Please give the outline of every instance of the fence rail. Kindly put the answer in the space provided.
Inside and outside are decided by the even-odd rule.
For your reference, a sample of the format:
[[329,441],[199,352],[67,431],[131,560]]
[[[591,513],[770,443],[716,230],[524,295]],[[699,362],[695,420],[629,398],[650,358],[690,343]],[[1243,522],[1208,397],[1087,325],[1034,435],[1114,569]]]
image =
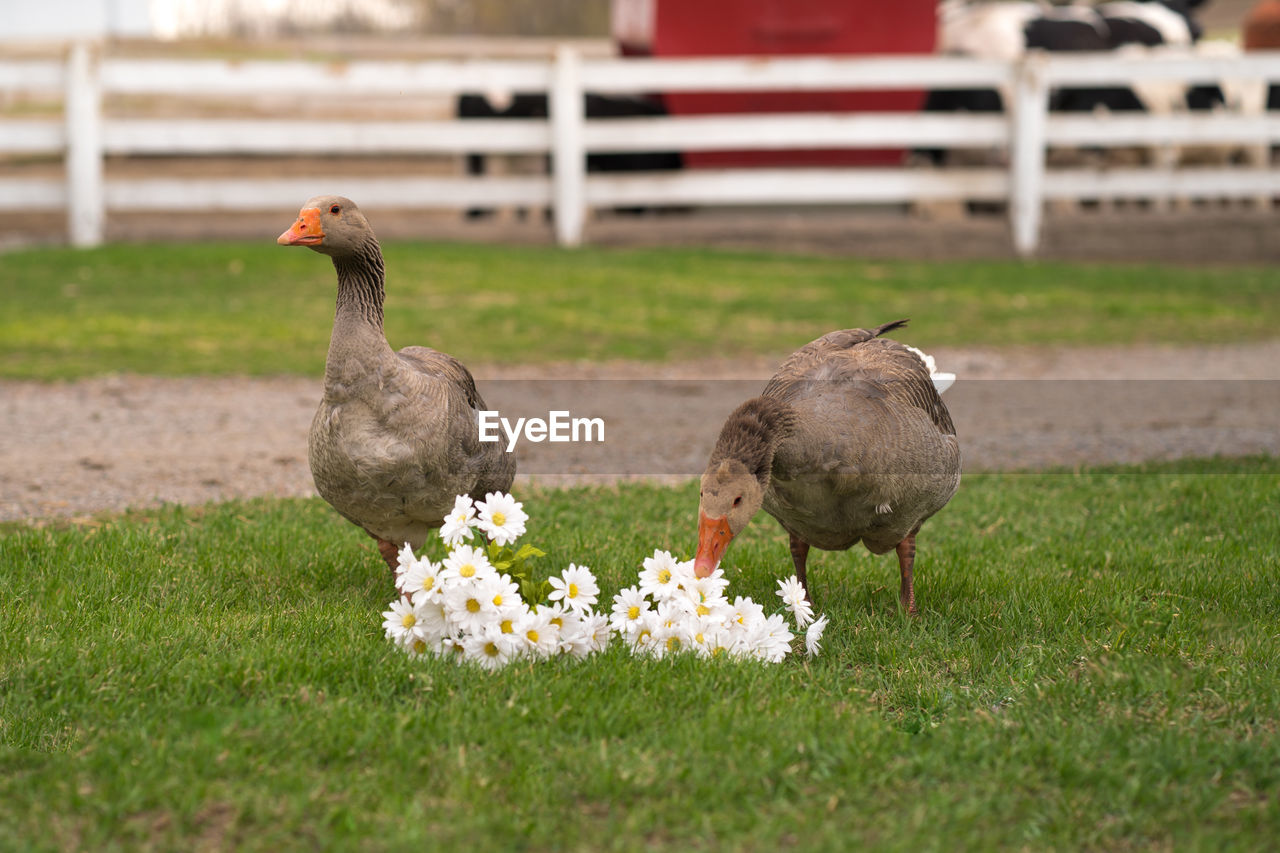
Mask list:
[[[1229,57],[1152,53],[1143,57],[1030,54],[1012,63],[935,56],[839,58],[584,59],[567,47],[547,61],[311,62],[144,60],[103,57],[92,44],[75,44],[64,62],[0,60],[0,91],[60,93],[64,106],[61,122],[24,118],[0,119],[0,153],[60,154],[66,163],[65,179],[0,178],[0,209],[66,210],[71,243],[84,246],[101,243],[108,212],[180,210],[196,195],[216,209],[290,209],[322,184],[374,206],[454,208],[512,205],[551,206],[560,244],[580,244],[590,209],[615,205],[858,204],[948,200],[1007,200],[1014,246],[1024,256],[1036,252],[1045,200],[1120,197],[1258,197],[1280,195],[1280,172],[1264,157],[1249,167],[1180,168],[1166,163],[1142,169],[1048,169],[1045,154],[1051,146],[1252,146],[1263,151],[1280,142],[1280,113],[1263,112],[1258,94],[1280,81],[1280,51]],[[333,176],[260,180],[104,179],[106,155],[468,154],[549,154],[550,174],[529,176],[368,178]],[[1009,109],[1003,114],[795,114],[587,119],[583,95],[665,91],[810,91],[997,88]],[[107,96],[180,96],[184,98],[413,98],[494,92],[547,94],[549,118],[538,120],[326,120],[295,118],[127,118],[103,113]],[[587,154],[671,150],[766,150],[886,147],[999,149],[1007,153],[1007,167],[966,169],[868,168],[687,170],[667,173],[586,173]],[[1234,99],[1226,112],[1075,115],[1049,114],[1049,93],[1055,87],[1137,85],[1214,83],[1252,95]]]

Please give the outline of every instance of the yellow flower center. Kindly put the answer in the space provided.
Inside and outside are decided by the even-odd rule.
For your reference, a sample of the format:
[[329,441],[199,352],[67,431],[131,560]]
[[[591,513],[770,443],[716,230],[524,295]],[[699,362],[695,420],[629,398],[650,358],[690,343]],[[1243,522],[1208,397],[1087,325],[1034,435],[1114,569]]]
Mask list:
[[503,602],[502,594],[499,593],[494,596],[493,602],[496,606],[501,607]]
[[434,576],[427,576],[424,580],[421,588],[425,591],[429,591],[433,589],[435,581]]
[[499,655],[499,650],[497,646],[494,642],[490,641],[484,645],[484,654],[490,657],[495,657]]
[[706,642],[703,634],[700,632],[695,635],[695,642],[700,645],[702,645]]
[[629,620],[635,620],[639,618],[640,614],[640,607],[633,605],[627,610],[627,616]]
[[500,624],[500,628],[502,633],[513,633],[513,628],[512,621],[508,619],[509,620],[503,620]]
[[500,511],[495,511],[492,515],[492,520],[493,524],[500,527],[504,525],[506,521],[506,515]]
[[657,576],[659,583],[665,584],[671,581],[672,577],[671,571],[667,569],[661,569]]
[[638,641],[642,641],[651,638],[651,632],[646,629],[640,632],[637,637]]
[[424,654],[427,650],[427,644],[421,639],[415,639],[412,645],[413,651],[418,654]]
[[406,628],[412,628],[416,623],[416,616],[412,613],[405,613],[402,618],[402,626]]
[[481,606],[477,599],[467,599],[466,606],[467,611],[471,613],[477,613],[481,608]]
[[570,583],[568,586],[568,598],[574,598],[578,597],[579,592],[579,588],[576,584]]
[[696,609],[697,614],[700,616],[706,616],[710,614],[710,608],[703,604],[699,604]]
[[679,638],[674,636],[667,639],[666,646],[667,650],[672,652],[680,650],[681,644]]
[[554,624],[557,628],[562,629],[564,625],[562,617],[556,616],[558,617],[554,617],[550,620],[550,624]]
[[537,643],[539,639],[539,635],[537,629],[529,629],[526,634],[527,639],[532,643]]
[[460,567],[459,571],[459,575],[464,578],[469,578],[474,576],[476,572],[476,567],[472,564],[468,563]]

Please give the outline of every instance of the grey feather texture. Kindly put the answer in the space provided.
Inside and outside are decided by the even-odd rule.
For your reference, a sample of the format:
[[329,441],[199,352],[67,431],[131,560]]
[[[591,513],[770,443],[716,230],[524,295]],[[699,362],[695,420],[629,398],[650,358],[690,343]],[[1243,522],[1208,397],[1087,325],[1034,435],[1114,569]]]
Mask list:
[[[877,555],[897,547],[949,501],[959,486],[961,453],[952,420],[921,358],[903,345],[877,336],[906,324],[902,320],[871,329],[851,329],[832,332],[806,345],[787,358],[759,396],[745,402],[727,418],[704,475],[700,510],[709,518],[725,517],[735,536],[759,507],[772,514],[792,536],[793,547],[843,550],[860,543]],[[741,472],[737,482],[714,474],[721,470]],[[744,481],[748,474],[761,486],[762,494]],[[797,567],[803,581],[803,557],[797,557]]]
[[380,540],[398,545],[407,542],[417,548],[438,528],[460,493],[482,498],[488,492],[509,490],[515,474],[515,459],[498,444],[478,442],[477,411],[486,407],[467,368],[451,356],[426,347],[411,346],[394,353],[383,332],[384,271],[381,251],[372,229],[356,205],[346,198],[327,196],[309,200],[303,209],[319,208],[324,242],[311,247],[332,257],[338,279],[337,307],[325,369],[324,392],[309,433],[309,462],[317,490],[339,513]]
[[889,551],[950,501],[960,481],[960,450],[954,426],[922,360],[903,345],[877,335],[905,324],[905,320],[870,330],[855,329],[832,332],[803,347],[786,360],[764,390],[763,396],[788,404],[795,413],[793,427],[775,448],[770,483],[762,504],[785,528],[816,548],[843,550],[861,542],[875,554]]

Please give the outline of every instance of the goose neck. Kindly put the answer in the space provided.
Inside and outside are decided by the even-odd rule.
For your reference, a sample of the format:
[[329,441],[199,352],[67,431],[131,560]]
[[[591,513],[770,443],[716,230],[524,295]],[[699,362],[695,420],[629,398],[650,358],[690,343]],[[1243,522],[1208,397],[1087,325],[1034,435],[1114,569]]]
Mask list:
[[374,239],[360,245],[350,254],[334,257],[333,261],[338,280],[337,315],[339,321],[358,319],[380,330],[383,326],[383,307],[385,296],[385,268],[380,248]]

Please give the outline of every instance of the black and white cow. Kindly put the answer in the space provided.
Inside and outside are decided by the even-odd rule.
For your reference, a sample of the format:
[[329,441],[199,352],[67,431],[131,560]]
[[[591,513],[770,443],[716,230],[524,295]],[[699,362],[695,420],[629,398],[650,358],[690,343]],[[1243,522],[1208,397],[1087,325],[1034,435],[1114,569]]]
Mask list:
[[[1091,4],[1052,5],[1036,2],[973,2],[969,0],[944,0],[939,6],[939,52],[993,59],[1014,60],[1032,48],[1055,52],[1104,52],[1135,46],[1190,47],[1200,37],[1201,29],[1191,13],[1204,0],[1128,0]],[[1130,90],[1110,88],[1054,92],[1051,108],[1066,110],[1092,110],[1102,106],[1115,110],[1143,110],[1142,100]],[[1003,109],[1003,96],[993,90],[956,90],[929,93],[925,110],[991,112]]]
[[[1018,59],[1030,49],[1041,49],[1058,52],[1103,51],[1108,50],[1107,33],[1103,19],[1089,6],[1050,6],[1044,3],[1016,0],[1012,2],[973,2],[969,0],[942,0],[938,8],[939,24],[938,49],[940,53],[1009,61]],[[927,112],[958,112],[996,113],[1004,111],[1007,94],[993,89],[951,89],[929,91],[922,109]],[[952,153],[941,149],[928,149],[917,152],[937,166],[952,160]]]
[[[1093,9],[1101,19],[1106,36],[1106,49],[1123,51],[1159,47],[1190,49],[1200,39],[1202,28],[1193,16],[1193,9],[1200,3],[1186,0],[1150,0],[1143,2],[1131,0],[1098,3]],[[1211,109],[1223,103],[1221,91],[1215,86],[1184,87],[1156,82],[1133,87],[1104,87],[1065,90],[1057,94],[1051,107],[1062,111],[1085,112],[1105,109],[1112,112],[1147,111],[1166,113],[1185,108],[1196,110]]]
[[[974,2],[970,0],[942,0],[939,6],[939,52],[991,59],[1014,60],[1033,48],[1054,52],[1101,52],[1162,46],[1191,48],[1202,32],[1192,13],[1204,0],[1128,0],[1090,4],[1051,5],[1040,2]],[[1176,108],[1206,109],[1223,102],[1217,87],[1184,88],[1155,85],[1141,85],[1136,90],[1125,87],[1066,88],[1050,93],[1050,110],[1089,113],[1096,110],[1169,112]],[[1002,112],[1006,95],[993,89],[933,91],[926,96],[925,111]],[[936,164],[945,158],[944,151],[922,151]]]

